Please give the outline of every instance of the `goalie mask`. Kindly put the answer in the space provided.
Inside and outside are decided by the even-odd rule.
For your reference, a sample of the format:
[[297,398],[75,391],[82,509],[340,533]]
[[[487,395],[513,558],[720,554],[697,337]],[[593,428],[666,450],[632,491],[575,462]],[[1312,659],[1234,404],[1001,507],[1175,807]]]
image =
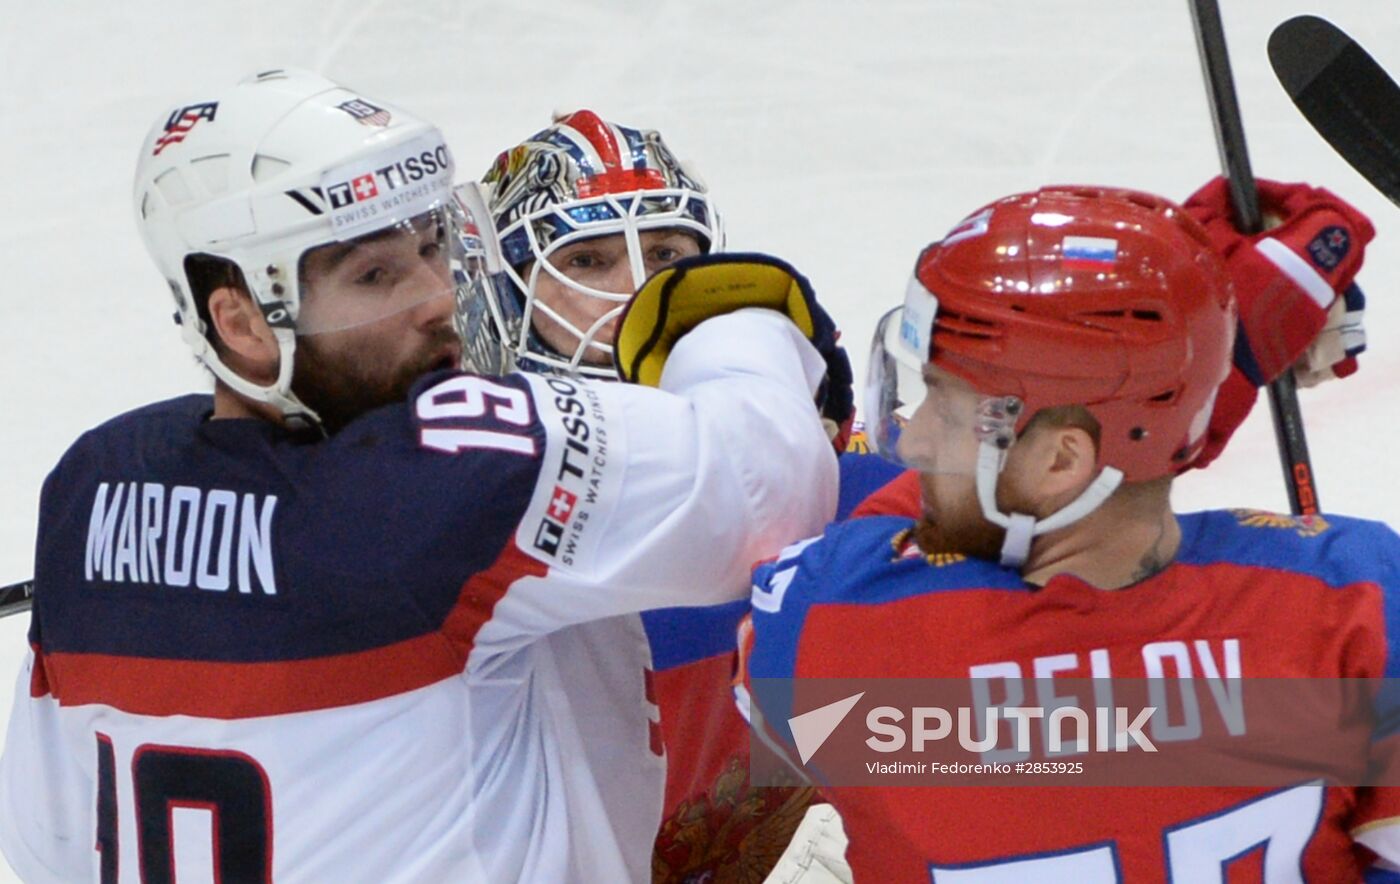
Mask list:
[[[138,161],[134,199],[138,224],[150,253],[173,291],[183,338],[218,379],[243,396],[275,406],[289,422],[316,425],[320,419],[291,389],[297,337],[328,334],[376,322],[429,301],[454,297],[454,278],[477,266],[461,252],[460,212],[451,205],[453,161],[438,129],[393,106],[371,100],[316,75],[301,71],[278,69],[251,77],[219,96],[181,104],[162,116],[147,136]],[[191,258],[220,261],[235,267],[276,337],[280,357],[276,381],[265,385],[247,380],[224,364],[211,337],[207,314],[190,277]],[[355,285],[317,285],[331,266],[353,278]],[[372,267],[353,273],[355,263],[377,253]]]
[[[685,255],[649,245],[664,232],[685,234],[691,252],[707,253],[722,248],[722,229],[702,183],[670,153],[659,133],[607,123],[591,111],[581,110],[561,118],[553,125],[499,156],[482,180],[480,199],[495,226],[500,265],[490,284],[478,284],[458,297],[458,317],[469,369],[496,374],[516,368],[613,378],[611,333],[621,309],[649,274]],[[559,255],[586,241],[596,241],[606,262],[624,263],[627,272],[607,287],[591,282],[587,267],[555,266]],[[548,287],[579,309],[572,311],[540,295]],[[547,327],[553,345],[540,330]]]
[[[873,347],[867,395],[872,447],[922,472],[973,475],[983,517],[1006,530],[1002,563],[1021,565],[1035,535],[1062,528],[1093,511],[1124,481],[1143,482],[1176,474],[1188,466],[1202,447],[1218,387],[1229,370],[1235,323],[1233,291],[1225,267],[1198,224],[1165,199],[1131,191],[1062,187],[1009,197],[976,212],[920,255],[903,305],[881,319]],[[1098,477],[1077,499],[1039,522],[1026,514],[999,512],[996,500],[997,479],[1017,438],[1037,412],[1057,406],[1081,406],[1098,422]],[[960,383],[939,385],[945,375]]]

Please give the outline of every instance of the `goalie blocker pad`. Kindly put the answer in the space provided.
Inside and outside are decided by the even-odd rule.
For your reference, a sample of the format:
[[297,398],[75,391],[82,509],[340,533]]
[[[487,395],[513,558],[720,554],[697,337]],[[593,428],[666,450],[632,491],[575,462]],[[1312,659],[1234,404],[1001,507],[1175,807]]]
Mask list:
[[783,260],[759,253],[720,253],[686,258],[660,271],[645,281],[621,315],[614,350],[615,365],[623,381],[658,387],[667,358],[677,341],[705,320],[751,306],[774,309],[789,317],[809,340],[817,338],[813,293],[808,280]]

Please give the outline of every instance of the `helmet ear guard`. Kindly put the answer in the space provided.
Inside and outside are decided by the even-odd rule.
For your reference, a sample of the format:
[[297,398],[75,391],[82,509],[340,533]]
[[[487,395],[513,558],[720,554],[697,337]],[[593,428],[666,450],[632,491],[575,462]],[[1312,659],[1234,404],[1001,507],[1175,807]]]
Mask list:
[[[1024,405],[1015,426],[1017,433],[1041,410],[1062,405],[1081,405],[1099,422],[1098,475],[1077,500],[1043,520],[998,511],[995,490],[1007,448],[980,441],[976,470],[978,499],[986,519],[1007,529],[1002,562],[1014,566],[1024,562],[1034,536],[1070,525],[1101,505],[1122,482],[1142,482],[1175,474],[1186,468],[1203,444],[1216,391],[1229,369],[1235,322],[1232,287],[1223,265],[1196,223],[1170,202],[1147,194],[1102,188],[1062,187],[1009,197],[983,208],[921,254],[900,315],[883,320],[871,371],[894,362],[937,365],[988,397],[1015,395]],[[912,393],[891,392],[885,382],[871,413],[879,429],[900,423],[891,406],[908,403]]]

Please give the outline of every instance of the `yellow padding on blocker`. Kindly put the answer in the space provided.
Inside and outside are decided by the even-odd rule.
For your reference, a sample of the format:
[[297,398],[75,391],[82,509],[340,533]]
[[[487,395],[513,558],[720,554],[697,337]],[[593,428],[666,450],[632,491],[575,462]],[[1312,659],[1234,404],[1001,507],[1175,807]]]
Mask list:
[[627,381],[657,387],[665,364],[677,340],[705,320],[746,307],[764,307],[786,314],[809,339],[816,333],[803,282],[787,264],[765,255],[717,254],[686,260],[656,273],[640,287],[621,318],[615,342],[615,359],[620,376]]

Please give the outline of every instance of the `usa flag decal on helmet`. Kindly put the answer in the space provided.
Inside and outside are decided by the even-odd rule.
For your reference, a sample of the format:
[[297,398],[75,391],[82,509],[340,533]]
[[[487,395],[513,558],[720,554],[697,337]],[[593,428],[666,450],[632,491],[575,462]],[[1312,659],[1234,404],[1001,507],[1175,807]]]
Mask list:
[[215,118],[218,106],[218,102],[206,102],[178,108],[171,114],[164,127],[164,133],[156,140],[152,156],[158,156],[169,146],[182,142],[190,131],[202,120],[207,120],[212,122]]

